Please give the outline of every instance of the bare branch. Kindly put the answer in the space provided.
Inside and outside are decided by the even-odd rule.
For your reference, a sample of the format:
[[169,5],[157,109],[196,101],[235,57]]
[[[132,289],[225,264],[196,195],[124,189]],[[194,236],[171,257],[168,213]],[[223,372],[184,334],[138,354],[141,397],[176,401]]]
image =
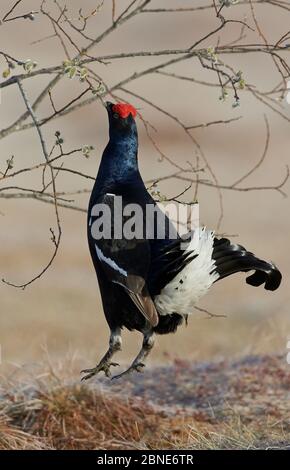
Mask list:
[[43,154],[45,158],[46,162],[50,169],[51,174],[51,178],[53,190],[54,206],[56,218],[57,228],[57,233],[56,237],[52,228],[50,228],[51,233],[52,237],[51,239],[54,245],[54,250],[52,255],[49,261],[39,274],[33,277],[31,280],[19,285],[9,282],[4,279],[2,279],[3,282],[12,286],[24,289],[42,276],[49,268],[52,264],[57,254],[59,247],[62,233],[58,209],[58,205],[56,191],[55,177],[53,168],[49,161],[49,156],[44,138],[38,122],[37,118],[27,97],[23,87],[21,81],[18,81],[18,85],[24,102],[30,114],[36,128],[38,134],[42,149]]

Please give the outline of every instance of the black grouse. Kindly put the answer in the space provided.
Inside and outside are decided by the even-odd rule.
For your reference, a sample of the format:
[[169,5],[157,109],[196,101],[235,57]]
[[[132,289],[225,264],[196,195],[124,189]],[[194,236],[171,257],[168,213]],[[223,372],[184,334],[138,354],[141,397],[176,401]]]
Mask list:
[[[127,371],[114,377],[119,377],[134,370],[141,371],[145,360],[153,346],[155,334],[174,333],[192,311],[196,303],[207,291],[213,283],[235,273],[253,271],[246,279],[247,283],[253,286],[259,286],[263,284],[265,289],[272,291],[278,288],[282,277],[280,272],[274,264],[260,259],[240,245],[231,243],[227,238],[216,238],[213,232],[203,228],[192,232],[187,243],[174,232],[173,223],[162,213],[164,224],[163,237],[158,233],[160,210],[146,188],[139,171],[137,162],[138,140],[135,118],[137,113],[133,106],[123,103],[113,104],[107,101],[106,106],[109,119],[109,141],[104,151],[88,207],[88,240],[90,252],[98,280],[106,319],[110,329],[109,349],[96,367],[82,371],[85,375],[82,379],[88,379],[103,370],[107,377],[111,376],[110,367],[119,365],[111,360],[113,355],[121,349],[121,331],[124,326],[130,330],[139,330],[143,335],[143,342],[141,350]],[[140,209],[138,218],[132,222],[132,207]],[[147,207],[152,209],[153,217],[148,216]],[[131,237],[128,228],[135,229]]]

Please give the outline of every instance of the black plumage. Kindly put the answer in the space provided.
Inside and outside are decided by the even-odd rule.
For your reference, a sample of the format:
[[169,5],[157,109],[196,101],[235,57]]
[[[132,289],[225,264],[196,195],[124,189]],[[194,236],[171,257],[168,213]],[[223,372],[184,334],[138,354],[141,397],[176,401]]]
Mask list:
[[[90,199],[88,211],[88,242],[91,255],[98,279],[105,316],[111,331],[109,349],[98,365],[92,369],[85,370],[85,380],[101,371],[110,376],[110,366],[117,365],[110,359],[121,347],[121,331],[124,327],[130,330],[137,330],[143,333],[143,342],[142,349],[126,373],[135,370],[140,371],[144,366],[143,362],[153,346],[155,333],[165,334],[174,332],[191,311],[185,312],[179,299],[183,299],[182,294],[190,301],[191,289],[198,298],[197,286],[190,284],[191,273],[199,263],[200,250],[181,247],[181,239],[174,231],[170,220],[165,216],[165,233],[162,239],[158,239],[155,228],[156,216],[153,225],[153,237],[149,238],[144,228],[138,238],[129,239],[124,236],[122,229],[129,220],[122,210],[129,204],[137,204],[142,210],[143,222],[148,222],[145,209],[149,206],[157,210],[156,203],[148,192],[139,172],[137,159],[138,139],[135,119],[136,111],[131,105],[107,103],[110,139],[104,151],[98,173]],[[206,254],[212,268],[204,273],[200,273],[210,284],[240,271],[247,272],[254,270],[254,274],[247,277],[247,283],[256,286],[265,284],[265,289],[274,290],[278,288],[282,277],[279,270],[271,263],[261,260],[241,246],[233,244],[227,239],[213,238],[212,232],[201,232],[200,244],[204,243],[202,236],[209,241],[206,246],[211,248]],[[94,211],[101,204],[109,209],[109,214],[104,220],[113,222],[114,217],[119,216],[119,226],[122,234],[117,237],[111,230],[108,237],[95,238],[94,227],[100,220]],[[121,206],[115,209],[114,201],[121,196],[122,200]],[[172,297],[171,307],[166,312],[166,306]]]
[[214,241],[212,257],[215,261],[215,270],[218,272],[220,280],[232,274],[239,272],[248,272],[254,270],[256,271],[245,279],[248,284],[256,287],[264,284],[265,289],[273,291],[279,287],[281,280],[281,273],[274,264],[265,261],[258,258],[252,253],[248,251],[242,246],[237,244],[233,244],[226,238],[219,239],[215,238]]

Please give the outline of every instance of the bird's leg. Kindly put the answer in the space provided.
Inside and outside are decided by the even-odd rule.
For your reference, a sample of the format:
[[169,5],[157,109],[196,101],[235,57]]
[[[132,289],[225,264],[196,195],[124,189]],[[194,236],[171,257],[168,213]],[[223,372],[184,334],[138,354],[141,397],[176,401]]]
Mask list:
[[91,369],[85,369],[80,372],[88,375],[82,376],[82,380],[86,380],[92,377],[98,373],[103,371],[107,377],[111,377],[110,366],[118,366],[119,364],[111,361],[111,359],[115,353],[121,349],[122,340],[121,339],[121,331],[118,327],[118,329],[112,330],[111,331],[109,343],[109,348],[108,350],[97,366]]
[[147,331],[143,333],[143,340],[142,347],[139,353],[131,365],[127,370],[120,374],[113,377],[112,379],[115,379],[120,378],[134,371],[141,372],[145,366],[144,362],[154,345],[155,337],[155,335],[153,331]]

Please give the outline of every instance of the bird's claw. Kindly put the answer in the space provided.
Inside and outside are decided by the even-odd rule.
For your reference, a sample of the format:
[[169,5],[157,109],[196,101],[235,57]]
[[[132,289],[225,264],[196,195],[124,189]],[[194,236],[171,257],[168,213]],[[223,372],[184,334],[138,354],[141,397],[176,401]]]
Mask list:
[[85,369],[80,372],[87,374],[81,378],[82,381],[90,379],[92,377],[102,371],[105,373],[106,377],[111,377],[110,367],[112,366],[114,367],[119,366],[119,364],[115,362],[100,362],[96,367],[89,369]]
[[141,362],[139,362],[135,364],[134,363],[126,370],[120,374],[113,376],[111,380],[119,379],[120,378],[130,374],[131,373],[135,371],[139,373],[143,372],[143,368],[145,367],[145,364]]

